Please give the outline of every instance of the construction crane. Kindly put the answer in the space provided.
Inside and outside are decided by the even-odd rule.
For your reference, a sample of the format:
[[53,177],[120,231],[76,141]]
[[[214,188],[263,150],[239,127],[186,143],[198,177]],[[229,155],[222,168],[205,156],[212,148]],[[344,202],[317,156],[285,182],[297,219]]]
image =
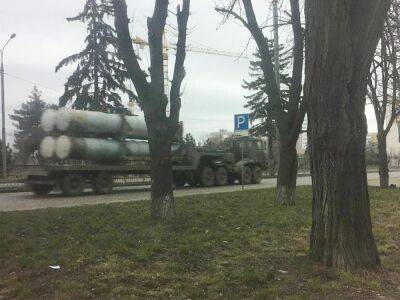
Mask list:
[[[244,55],[241,53],[236,53],[225,51],[218,50],[210,48],[202,47],[198,47],[190,46],[190,45],[186,47],[186,51],[206,54],[213,55],[217,55],[221,56],[232,57],[240,59],[248,59],[246,55]],[[137,36],[133,39],[133,44],[140,46],[141,49],[149,45],[148,42]],[[170,49],[174,50],[178,49],[176,45],[168,45],[167,41],[166,40],[166,36],[164,33],[164,35],[163,42],[164,40],[163,46],[165,50],[170,50]]]
[[[165,93],[168,97],[169,93],[169,84],[170,86],[169,77],[169,50],[177,50],[177,46],[168,44],[166,31],[164,32],[163,41],[163,57],[164,81]],[[205,54],[210,55],[215,55],[220,56],[231,57],[239,59],[247,59],[249,58],[241,53],[235,53],[226,51],[216,50],[211,48],[203,47],[194,47],[189,45],[185,48],[187,52],[192,52]],[[142,49],[149,45],[148,41],[147,41],[137,36],[133,39],[133,43]]]

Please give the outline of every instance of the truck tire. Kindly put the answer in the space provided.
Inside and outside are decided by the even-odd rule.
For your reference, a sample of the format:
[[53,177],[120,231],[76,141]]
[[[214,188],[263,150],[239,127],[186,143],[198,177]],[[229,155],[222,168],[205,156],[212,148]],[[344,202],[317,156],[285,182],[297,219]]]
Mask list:
[[34,184],[33,183],[30,187],[31,191],[36,195],[41,196],[45,196],[49,194],[52,191],[53,187],[52,185]]
[[198,181],[196,176],[194,172],[193,171],[189,171],[187,174],[187,179],[186,177],[187,182],[190,187],[197,187],[198,185]]
[[256,184],[260,184],[262,179],[262,170],[259,166],[255,166],[253,169],[252,174],[253,172],[252,179],[252,183]]
[[173,182],[175,186],[175,187],[180,188],[185,186],[186,182],[185,174],[183,173],[174,173],[173,176]]
[[215,174],[214,170],[210,167],[208,166],[206,166],[202,168],[200,172],[200,185],[204,187],[210,187],[215,185]]
[[242,177],[244,180],[244,185],[246,185],[251,184],[252,180],[252,171],[250,167],[249,166],[245,166],[244,169],[244,176],[242,176],[241,172],[239,175],[239,181],[242,185]]
[[95,193],[100,194],[108,194],[112,192],[114,186],[114,182],[113,178],[111,174],[106,172],[102,172],[94,176],[92,183],[92,188]]
[[85,181],[82,175],[78,174],[74,174],[73,173],[65,175],[61,182],[61,185],[60,185],[62,193],[66,196],[76,196],[82,194],[82,193],[84,189]]
[[229,173],[228,176],[228,184],[230,185],[234,185],[237,179],[237,176],[235,174],[231,173]]
[[218,167],[215,173],[216,179],[216,185],[218,186],[222,186],[227,185],[228,181],[228,172],[226,168],[224,167]]

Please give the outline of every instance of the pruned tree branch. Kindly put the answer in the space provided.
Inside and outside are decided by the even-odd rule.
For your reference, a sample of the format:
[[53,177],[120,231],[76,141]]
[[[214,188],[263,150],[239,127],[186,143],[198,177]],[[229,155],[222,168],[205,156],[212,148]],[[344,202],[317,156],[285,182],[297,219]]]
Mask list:
[[146,99],[146,95],[148,94],[149,84],[146,78],[146,74],[141,68],[138,61],[138,58],[133,48],[131,37],[129,31],[129,20],[127,16],[127,8],[125,0],[112,0],[113,5],[115,13],[115,25],[117,33],[118,38],[119,50],[121,56],[125,62],[125,66],[138,94],[138,99],[139,105],[143,108],[145,104],[143,100]]
[[299,0],[290,0],[291,6],[291,20],[294,39],[293,56],[293,68],[289,104],[289,120],[294,120],[292,136],[296,137],[295,132],[299,132],[301,130],[306,111],[307,104],[306,99],[303,99],[301,95],[303,86],[302,80],[303,78],[304,50],[304,42],[303,29],[301,25],[301,18],[299,4]]
[[241,0],[245,12],[246,20],[240,15],[234,11],[235,5],[238,1],[234,1],[226,8],[217,7],[216,11],[224,14],[227,16],[232,16],[239,21],[248,29],[256,43],[262,58],[261,63],[261,68],[266,80],[266,92],[272,104],[272,108],[275,118],[277,121],[278,128],[282,128],[282,124],[284,115],[281,98],[280,97],[275,76],[274,67],[268,45],[268,39],[264,34],[257,21],[251,0]]
[[170,119],[174,122],[172,123],[177,123],[179,119],[179,115],[181,104],[180,91],[182,82],[186,74],[185,73],[184,64],[186,56],[187,25],[189,16],[190,4],[190,0],[183,0],[182,10],[180,6],[177,7],[178,36],[178,39],[174,72],[171,86],[170,97]]
[[244,27],[246,27],[250,32],[250,28],[251,29],[249,25],[244,18],[237,13],[235,12],[231,9],[219,7],[215,8],[216,11],[227,16],[232,16],[236,19],[241,22]]
[[164,83],[163,60],[163,36],[165,28],[166,21],[168,14],[168,10],[169,0],[156,0],[154,10],[153,16],[147,19],[148,32],[148,36],[150,55],[150,59],[151,65],[150,69],[151,85],[154,90],[158,93],[162,94],[164,91]]

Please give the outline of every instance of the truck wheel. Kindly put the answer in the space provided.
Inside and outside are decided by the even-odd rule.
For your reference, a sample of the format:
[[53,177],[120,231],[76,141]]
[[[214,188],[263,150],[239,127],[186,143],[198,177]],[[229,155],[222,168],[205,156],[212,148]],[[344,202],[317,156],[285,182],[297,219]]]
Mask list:
[[215,185],[215,174],[214,170],[210,167],[206,166],[201,169],[200,176],[200,182],[201,186],[206,187],[210,187]]
[[52,191],[53,187],[52,185],[51,185],[34,184],[30,186],[30,188],[34,194],[39,196],[43,196],[47,195]]
[[174,178],[174,183],[175,187],[180,188],[184,187],[186,183],[184,179],[185,178],[179,177],[178,178]]
[[216,185],[218,186],[222,186],[227,185],[228,181],[228,172],[225,167],[219,167],[216,171]]
[[114,181],[112,175],[108,173],[104,172],[98,174],[93,178],[92,183],[92,188],[95,193],[100,194],[106,194],[111,193],[113,189]]
[[186,180],[187,178],[187,183],[188,183],[190,187],[197,187],[198,183],[196,176],[194,173],[195,172],[190,171],[189,173],[188,171],[186,178],[187,176]]
[[259,166],[255,166],[253,169],[252,183],[256,184],[260,184],[262,179],[262,170]]
[[250,167],[249,166],[245,166],[244,169],[244,175],[243,177],[241,173],[239,176],[239,181],[242,185],[242,177],[244,180],[244,185],[251,184],[252,180],[252,171]]
[[175,187],[179,188],[184,187],[186,183],[185,174],[183,173],[174,173],[173,176],[173,182],[175,186]]
[[83,192],[84,188],[85,181],[82,175],[78,174],[68,174],[62,179],[61,186],[61,190],[64,195],[69,196],[75,196],[79,195]]
[[235,183],[237,179],[238,178],[234,175],[236,174],[231,173],[229,174],[228,175],[228,184],[231,185],[235,184]]

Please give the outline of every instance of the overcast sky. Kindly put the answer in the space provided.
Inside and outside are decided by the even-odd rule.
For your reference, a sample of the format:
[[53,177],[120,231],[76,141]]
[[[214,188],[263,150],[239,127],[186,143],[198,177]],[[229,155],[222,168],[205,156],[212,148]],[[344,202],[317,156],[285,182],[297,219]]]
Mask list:
[[[18,35],[7,47],[5,52],[7,131],[8,140],[12,141],[13,129],[8,114],[25,102],[35,83],[43,93],[43,99],[51,103],[57,103],[63,91],[63,85],[73,68],[64,69],[58,73],[53,72],[55,67],[62,58],[82,50],[86,32],[84,23],[66,21],[67,17],[75,16],[83,7],[85,0],[70,0],[66,1],[52,0],[14,0],[0,6],[0,45],[2,45],[14,31]],[[186,65],[187,76],[183,85],[182,119],[187,132],[192,132],[197,139],[202,139],[210,132],[225,128],[233,131],[233,114],[244,112],[245,92],[241,87],[242,80],[248,75],[248,60],[189,52],[187,56]],[[249,33],[235,22],[228,22],[221,27],[221,16],[214,11],[214,4],[223,0],[192,0],[191,16],[189,22],[190,35],[188,39],[188,46],[205,47],[236,53],[244,52],[250,56],[254,51],[254,45],[250,40]],[[134,17],[133,34],[147,39],[146,17],[152,14],[154,0],[127,0],[130,17]],[[271,18],[270,0],[256,0],[254,4],[261,24]],[[370,131],[375,131],[375,124],[372,110],[367,108]],[[148,55],[145,49],[140,52],[145,65],[148,60]],[[173,25],[175,24],[174,16],[170,16],[168,22]],[[170,43],[177,42],[171,33],[169,39]],[[171,52],[171,69],[173,60]],[[175,10],[175,6],[171,6],[171,10]],[[180,1],[170,1],[175,4]]]

